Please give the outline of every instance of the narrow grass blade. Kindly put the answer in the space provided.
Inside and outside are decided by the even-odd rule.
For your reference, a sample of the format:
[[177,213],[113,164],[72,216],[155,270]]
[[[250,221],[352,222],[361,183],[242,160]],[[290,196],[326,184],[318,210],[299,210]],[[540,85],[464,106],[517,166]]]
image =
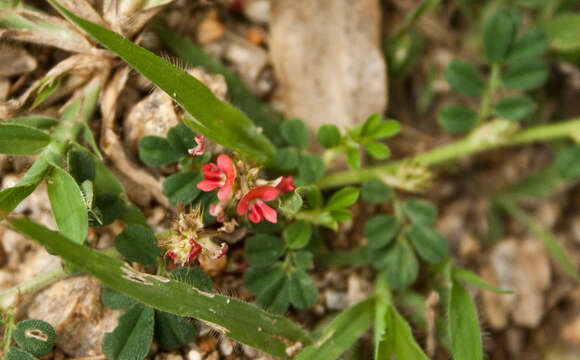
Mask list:
[[504,290],[489,284],[479,277],[479,276],[472,272],[464,269],[457,268],[453,268],[452,272],[455,279],[462,280],[480,288],[500,294],[510,294],[513,292],[510,290]]
[[111,51],[118,55],[132,67],[164,91],[187,110],[194,118],[186,122],[187,126],[197,125],[193,128],[214,141],[234,150],[244,153],[259,162],[267,162],[273,158],[275,150],[273,145],[243,113],[234,107],[219,100],[205,85],[195,78],[162,58],[135,44],[115,32],[83,19],[70,12],[55,0],[48,0],[54,7],[73,23],[78,26],[98,42]]
[[[197,318],[221,333],[233,339],[279,357],[287,358],[286,349],[299,342],[305,345],[312,343],[306,332],[300,327],[286,318],[272,315],[254,306],[230,297],[202,292],[182,282],[136,271],[119,259],[115,259],[92,249],[72,242],[58,233],[50,230],[25,218],[11,217],[7,219],[12,228],[44,245],[50,252],[59,256],[80,269],[98,278],[107,286],[156,309],[177,315]],[[359,312],[372,319],[372,311],[367,315],[363,308]],[[364,320],[365,328],[371,323]],[[340,326],[347,327],[343,320]],[[350,318],[346,322],[350,322]]]
[[448,316],[449,318],[449,328],[451,339],[453,358],[456,360],[479,360],[483,359],[483,355],[481,335],[476,307],[467,290],[458,281],[453,281],[452,285]]
[[279,128],[279,123],[283,120],[283,116],[254,95],[238,76],[231,71],[221,62],[205,52],[196,44],[161,25],[157,24],[154,28],[156,33],[161,39],[167,47],[193,66],[200,66],[209,71],[223,75],[228,87],[228,93],[231,103],[246,113],[256,124],[264,129],[264,133],[275,145],[282,145],[282,139]]
[[580,276],[575,266],[568,257],[565,250],[552,233],[537,223],[538,222],[529,215],[514,202],[510,198],[503,197],[498,198],[498,202],[506,212],[526,226],[530,232],[542,240],[556,262],[573,278],[578,281],[580,281]]
[[315,343],[305,348],[296,358],[298,360],[332,360],[336,359],[353,345],[356,341],[371,325],[374,319],[375,303],[376,299],[371,297],[341,312],[329,325]]

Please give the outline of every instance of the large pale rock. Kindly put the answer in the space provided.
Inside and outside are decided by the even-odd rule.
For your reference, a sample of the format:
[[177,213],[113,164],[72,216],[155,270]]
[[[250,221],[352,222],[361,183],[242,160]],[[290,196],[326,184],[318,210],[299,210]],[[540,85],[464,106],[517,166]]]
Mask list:
[[89,276],[80,276],[58,282],[37,294],[28,311],[28,317],[46,321],[54,327],[56,332],[56,345],[69,356],[74,357],[92,356],[101,354],[101,346],[103,337],[106,332],[111,332],[116,327],[118,318],[122,311],[117,310],[111,310],[103,306],[100,299],[102,290],[102,286],[99,281]]
[[382,113],[387,105],[386,66],[379,47],[381,13],[379,0],[338,0],[334,1],[320,0],[272,0],[270,26],[271,30],[270,47],[273,66],[281,87],[281,102],[286,115],[300,117],[306,121],[311,131],[315,131],[320,125],[331,123],[341,126],[350,126],[362,121],[372,113]]
[[505,328],[510,318],[518,325],[531,328],[538,326],[545,312],[545,290],[549,287],[551,274],[548,255],[542,243],[537,239],[528,239],[524,241],[518,241],[514,239],[509,239],[501,242],[495,247],[490,256],[490,267],[482,272],[482,277],[488,282],[497,284],[501,288],[513,290],[513,294],[507,295],[498,294],[487,291],[482,292],[484,311],[491,326],[496,329]]

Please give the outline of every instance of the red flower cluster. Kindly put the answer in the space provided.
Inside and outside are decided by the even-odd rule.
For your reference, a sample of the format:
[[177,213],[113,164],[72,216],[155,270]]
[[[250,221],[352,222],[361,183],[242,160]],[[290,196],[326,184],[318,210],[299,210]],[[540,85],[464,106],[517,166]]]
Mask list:
[[275,200],[281,194],[294,190],[293,177],[281,177],[275,180],[269,181],[258,179],[256,175],[259,169],[246,169],[245,165],[239,161],[237,167],[228,155],[222,154],[217,157],[217,164],[209,163],[202,166],[202,172],[205,179],[198,183],[197,188],[206,192],[219,188],[218,195],[219,203],[210,206],[210,213],[218,218],[221,222],[225,222],[225,216],[224,209],[238,201],[236,210],[239,216],[243,216],[249,211],[249,219],[254,223],[258,223],[263,219],[273,223],[277,223],[277,212],[265,202]]

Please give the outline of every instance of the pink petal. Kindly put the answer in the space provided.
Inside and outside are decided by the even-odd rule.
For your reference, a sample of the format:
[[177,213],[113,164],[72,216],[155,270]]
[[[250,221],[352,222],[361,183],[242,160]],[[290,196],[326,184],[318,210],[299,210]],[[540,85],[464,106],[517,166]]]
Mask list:
[[221,182],[220,182],[213,180],[202,180],[197,184],[197,188],[205,192],[211,191],[221,186]]
[[217,162],[220,169],[225,175],[225,181],[223,186],[218,193],[218,199],[223,200],[227,198],[230,194],[232,190],[235,178],[235,170],[234,165],[231,158],[228,155],[222,154],[218,156]]
[[216,165],[217,164],[211,163],[207,163],[209,164],[204,164],[201,169],[205,179],[219,181],[221,181],[221,174]]
[[198,156],[202,155],[205,151],[205,138],[202,134],[201,136],[197,136],[194,138],[197,144],[195,148],[192,148],[187,151],[193,156]]
[[264,218],[268,221],[272,223],[277,223],[277,212],[269,206],[263,202],[259,201],[256,205],[260,210]]
[[254,206],[251,207],[249,217],[250,221],[251,221],[254,223],[258,223],[261,221],[262,217],[262,215],[258,207],[254,205]]
[[293,182],[293,178],[294,177],[290,176],[288,177],[282,178],[281,182],[276,186],[280,193],[284,194],[295,189]]

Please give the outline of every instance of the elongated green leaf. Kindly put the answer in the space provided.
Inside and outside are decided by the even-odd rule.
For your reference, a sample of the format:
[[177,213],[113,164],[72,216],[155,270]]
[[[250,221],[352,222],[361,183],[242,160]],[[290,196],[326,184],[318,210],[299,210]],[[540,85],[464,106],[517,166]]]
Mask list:
[[255,160],[261,162],[265,162],[273,158],[275,149],[271,143],[243,113],[234,107],[221,101],[202,83],[191,75],[162,58],[135,44],[118,34],[81,18],[72,13],[61,5],[55,0],[48,0],[52,5],[67,18],[86,32],[98,42],[125,60],[128,64],[163,90],[180,104],[195,118],[184,122],[194,130],[203,134],[212,140],[234,150],[247,154]]
[[410,226],[407,232],[407,236],[413,245],[416,251],[423,260],[430,263],[437,263],[443,260],[448,254],[449,247],[447,239],[441,234],[439,232],[424,224],[417,223]]
[[89,248],[68,241],[56,232],[52,231],[25,218],[9,218],[8,220],[12,228],[35,240],[46,247],[51,252],[60,256],[81,270],[91,274],[113,289],[157,309],[181,316],[192,317],[202,320],[215,329],[238,341],[262,350],[275,356],[286,357],[286,342],[292,344],[299,342],[306,345],[312,343],[307,334],[297,325],[283,317],[275,316],[237,299],[215,294],[204,293],[184,283],[177,281],[138,272],[120,260],[112,258]]
[[21,180],[14,186],[0,191],[0,209],[7,212],[11,212],[14,208],[34,191],[47,174],[50,167],[49,163],[44,158],[39,158],[32,166]]
[[344,352],[351,347],[358,338],[364,334],[371,325],[374,319],[375,298],[371,297],[341,312],[327,327],[317,341],[313,344],[305,348],[296,358],[296,360],[335,360]]
[[542,240],[544,244],[555,260],[564,270],[567,273],[576,280],[580,281],[580,275],[575,266],[568,257],[565,250],[553,234],[537,223],[538,222],[529,215],[512,201],[504,197],[498,198],[498,202],[504,210],[527,227],[530,232]]
[[499,117],[503,117],[508,119],[518,121],[524,119],[531,114],[534,110],[536,106],[534,102],[529,96],[525,95],[521,95],[503,99],[495,106],[494,111],[495,115]]
[[81,191],[79,187],[72,176],[62,169],[58,167],[53,167],[49,175],[47,183],[47,190],[51,205],[51,208],[56,222],[61,233],[71,240],[82,245],[87,235],[88,231],[88,214],[86,205]]
[[483,360],[482,342],[480,329],[476,307],[468,292],[460,283],[453,281],[452,286],[448,312],[449,322],[449,328],[451,339],[453,358],[456,360]]
[[516,63],[503,73],[501,79],[504,86],[510,89],[519,90],[531,90],[541,86],[548,80],[549,73],[548,72],[548,66],[547,62],[541,59],[537,60],[534,59]]
[[453,60],[443,73],[446,80],[452,88],[454,90],[461,93],[473,96],[480,96],[484,89],[484,81],[481,75],[473,65],[461,59],[453,59]]
[[49,129],[57,124],[58,124],[58,120],[50,117],[31,115],[32,116],[12,118],[5,121],[4,123],[9,124],[23,125],[24,126],[33,127],[39,129]]
[[32,155],[40,153],[42,149],[46,147],[52,138],[45,133],[37,129],[23,125],[9,124],[0,124],[0,153],[11,155]]
[[413,337],[412,330],[407,322],[392,305],[386,305],[380,310],[377,309],[384,318],[380,323],[385,327],[384,333],[376,347],[375,359],[378,360],[395,358],[398,360],[428,360],[428,358]]
[[340,209],[348,207],[352,205],[357,201],[359,193],[359,189],[352,187],[344,187],[338,191],[333,194],[328,201],[325,208],[332,210],[336,209]]
[[456,104],[449,104],[440,108],[437,117],[438,124],[447,131],[453,134],[457,134],[464,133],[474,128],[477,123],[477,113],[464,105]]
[[480,288],[501,294],[509,294],[513,292],[509,290],[503,290],[499,288],[489,284],[482,279],[477,275],[472,272],[465,269],[453,268],[452,273],[453,271],[453,277],[456,279],[465,281]]
[[156,24],[154,29],[166,46],[180,56],[191,65],[196,66],[201,66],[211,72],[223,75],[227,84],[228,92],[231,103],[246,113],[249,117],[258,126],[264,129],[264,134],[273,142],[278,146],[282,144],[279,123],[283,120],[283,116],[253,94],[249,88],[244,84],[242,80],[225,65],[210,55],[206,53],[197,45],[192,42],[188,39],[180,36],[164,27]]
[[153,309],[141,304],[134,304],[120,317],[118,325],[113,332],[104,334],[102,349],[107,358],[113,360],[123,360],[144,359],[150,349],[153,338],[154,326],[155,318]]

